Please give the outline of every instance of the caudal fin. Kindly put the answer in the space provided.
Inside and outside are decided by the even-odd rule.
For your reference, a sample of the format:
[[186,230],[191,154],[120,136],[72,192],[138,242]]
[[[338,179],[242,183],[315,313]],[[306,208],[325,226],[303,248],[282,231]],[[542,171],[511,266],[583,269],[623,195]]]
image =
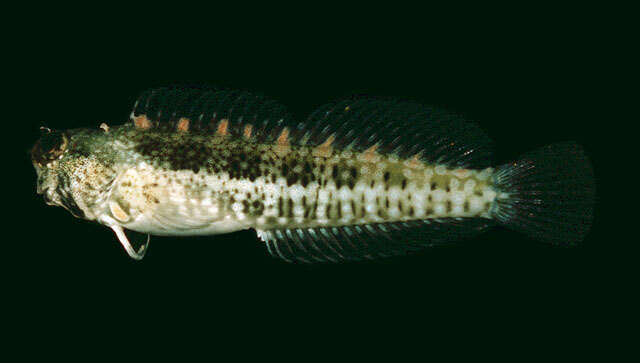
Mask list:
[[592,167],[581,146],[570,141],[546,146],[522,156],[519,160],[498,167],[495,174],[494,185],[499,194],[495,204],[491,211],[492,216],[509,228],[526,234],[538,240],[555,244],[569,245],[581,242],[589,230],[592,222],[595,190],[595,185]]

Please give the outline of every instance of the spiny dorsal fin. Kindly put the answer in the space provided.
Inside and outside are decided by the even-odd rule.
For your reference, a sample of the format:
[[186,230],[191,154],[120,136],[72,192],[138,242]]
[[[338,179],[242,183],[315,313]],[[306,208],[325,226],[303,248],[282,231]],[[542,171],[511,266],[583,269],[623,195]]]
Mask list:
[[285,119],[289,118],[285,109],[278,104],[263,97],[246,92],[238,91],[213,90],[173,87],[146,90],[141,94],[134,106],[131,116],[131,120],[137,128],[145,129],[152,128],[159,128],[181,132],[202,132],[216,134],[223,136],[258,136],[266,130],[269,134]]
[[271,255],[289,262],[316,263],[323,262],[355,261],[399,255],[433,246],[448,244],[478,234],[492,224],[491,220],[479,218],[446,218],[442,219],[430,219],[401,222],[380,223],[335,227],[278,229],[258,231],[258,235],[265,243],[268,250]]
[[149,90],[141,95],[134,108],[131,118],[135,126],[142,129],[157,127],[165,128],[179,132],[204,132],[225,136],[241,137],[263,143],[272,143],[284,150],[290,145],[317,147],[313,155],[329,157],[334,149],[348,149],[364,153],[363,157],[374,159],[380,154],[394,155],[403,159],[411,159],[460,168],[482,168],[490,166],[490,141],[475,124],[465,121],[456,115],[414,103],[372,99],[354,98],[325,105],[314,112],[303,122],[294,121],[280,104],[249,93],[234,91],[213,91],[184,88],[164,88]]

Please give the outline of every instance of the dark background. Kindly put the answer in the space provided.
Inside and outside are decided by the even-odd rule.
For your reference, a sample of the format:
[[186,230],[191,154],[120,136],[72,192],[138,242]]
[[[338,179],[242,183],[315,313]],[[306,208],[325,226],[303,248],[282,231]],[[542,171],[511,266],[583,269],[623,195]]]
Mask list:
[[603,80],[598,28],[568,10],[556,16],[544,12],[512,20],[465,17],[437,23],[438,16],[419,17],[409,10],[384,14],[362,25],[363,13],[331,14],[311,20],[302,16],[224,21],[218,16],[193,22],[129,14],[96,23],[90,16],[50,22],[30,21],[35,31],[16,43],[8,76],[17,78],[10,107],[18,111],[10,127],[20,127],[8,140],[17,166],[10,171],[18,184],[10,194],[21,202],[11,207],[13,237],[7,239],[4,267],[18,318],[33,317],[39,327],[78,322],[84,327],[120,322],[126,331],[139,323],[161,327],[171,321],[189,330],[195,326],[245,337],[263,329],[276,335],[286,330],[288,339],[301,327],[323,327],[339,335],[358,325],[373,330],[385,323],[384,333],[420,331],[415,337],[502,334],[500,339],[518,341],[525,331],[546,342],[568,339],[601,323],[608,324],[623,272],[613,244],[616,238],[603,222],[600,197],[593,228],[581,247],[556,249],[503,229],[495,229],[460,246],[436,248],[409,256],[371,262],[313,266],[291,265],[271,258],[253,231],[206,237],[181,238],[155,237],[143,262],[129,260],[112,231],[98,224],[74,219],[66,210],[47,206],[35,192],[35,176],[27,152],[38,137],[40,125],[61,129],[125,123],[138,93],[148,88],[177,84],[197,84],[259,92],[283,104],[300,119],[327,102],[355,94],[396,97],[451,109],[476,121],[496,143],[496,162],[506,162],[535,147],[572,139],[585,146],[600,184],[605,159],[601,142],[603,123],[598,114]]

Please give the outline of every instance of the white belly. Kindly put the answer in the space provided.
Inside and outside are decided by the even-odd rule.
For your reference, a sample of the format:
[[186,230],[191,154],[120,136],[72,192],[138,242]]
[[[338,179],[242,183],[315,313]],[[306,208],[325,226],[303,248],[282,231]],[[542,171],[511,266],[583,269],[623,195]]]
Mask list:
[[162,236],[183,236],[206,235],[210,235],[228,233],[246,229],[250,227],[249,223],[244,223],[231,218],[203,223],[204,222],[192,223],[195,221],[183,220],[169,220],[155,216],[150,216],[142,215],[138,218],[130,223],[120,223],[125,228],[138,232]]

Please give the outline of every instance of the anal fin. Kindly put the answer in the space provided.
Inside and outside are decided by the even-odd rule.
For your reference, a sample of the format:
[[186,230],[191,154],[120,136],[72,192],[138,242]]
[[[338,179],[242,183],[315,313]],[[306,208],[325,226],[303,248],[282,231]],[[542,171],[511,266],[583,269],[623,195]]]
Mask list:
[[264,242],[271,255],[289,262],[311,263],[324,262],[357,261],[367,259],[381,258],[404,254],[433,246],[448,244],[468,238],[481,232],[493,224],[491,220],[480,218],[441,218],[398,222],[378,223],[332,227],[301,228],[258,230],[258,235]]

